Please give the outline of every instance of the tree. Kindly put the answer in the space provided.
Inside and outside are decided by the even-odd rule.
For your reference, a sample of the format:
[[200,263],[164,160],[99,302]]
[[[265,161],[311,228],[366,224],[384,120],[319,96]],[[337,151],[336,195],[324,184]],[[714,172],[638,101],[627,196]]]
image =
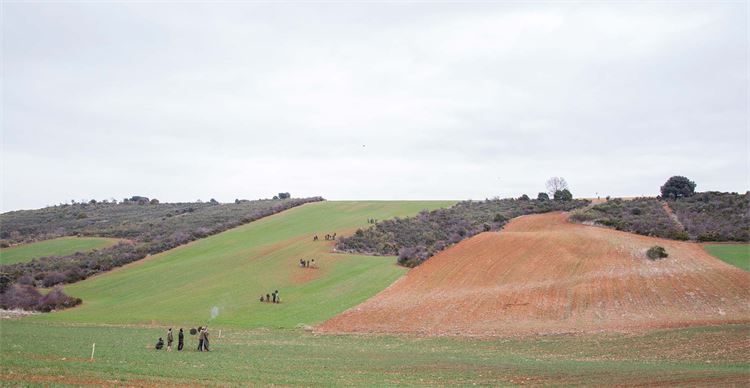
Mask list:
[[211,198],[209,202],[214,205],[215,205],[219,203],[216,199],[212,198]]
[[524,194],[517,199],[519,200],[526,201],[530,200],[529,196],[525,194]]
[[568,189],[564,189],[562,190],[557,190],[554,194],[554,200],[567,201],[569,201],[573,199],[572,194]]
[[289,192],[282,192],[278,194],[278,199],[289,199],[291,197]]
[[548,194],[544,192],[540,192],[539,194],[538,192],[537,200],[542,201],[546,201],[550,199],[549,195]]
[[671,176],[660,189],[662,197],[666,199],[671,199],[688,197],[692,196],[695,192],[696,183],[683,176]]
[[547,190],[549,194],[554,195],[558,191],[569,189],[568,184],[564,178],[560,177],[552,177],[547,180],[546,185]]
[[159,200],[155,198],[154,198],[150,200],[150,204],[154,205],[159,204]]

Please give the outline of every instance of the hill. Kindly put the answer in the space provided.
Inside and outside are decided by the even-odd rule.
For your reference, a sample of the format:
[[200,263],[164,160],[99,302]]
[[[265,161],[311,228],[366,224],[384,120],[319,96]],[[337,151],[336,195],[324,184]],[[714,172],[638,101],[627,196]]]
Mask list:
[[319,197],[277,200],[239,201],[232,204],[220,204],[214,201],[207,203],[151,203],[144,197],[132,197],[139,200],[131,200],[120,203],[83,203],[50,207],[42,209],[9,212],[0,215],[0,222],[3,226],[0,232],[4,244],[35,241],[67,235],[116,237],[128,240],[105,249],[60,256],[38,258],[30,262],[0,265],[0,292],[4,292],[10,285],[23,277],[25,282],[30,282],[47,287],[61,283],[71,283],[143,258],[147,255],[162,252],[175,247],[302,204],[324,200]]
[[58,238],[0,249],[0,264],[10,264],[26,262],[30,261],[35,258],[50,256],[60,256],[69,255],[78,252],[83,252],[108,247],[117,243],[119,239],[113,238],[91,237],[62,237]]
[[[641,236],[607,229],[569,223],[565,212],[525,216],[512,220],[502,232],[480,234],[438,254],[368,301],[326,322],[318,328],[322,332],[358,332],[410,333],[434,335],[515,335],[522,334],[612,331],[628,331],[653,328],[716,324],[750,321],[748,304],[750,275],[707,254],[700,245]],[[654,244],[664,246],[669,254],[668,258],[656,261],[646,260],[645,251]]]
[[342,238],[337,246],[338,250],[355,253],[382,255],[398,255],[400,264],[410,267],[417,266],[435,254],[458,242],[482,232],[501,229],[510,219],[523,215],[575,209],[586,205],[590,202],[586,200],[529,200],[527,196],[525,199],[489,199],[482,201],[462,201],[448,208],[420,212],[417,216],[380,221],[373,220],[374,225],[366,229],[358,229],[353,236]]
[[[182,324],[190,328],[207,323],[244,327],[295,327],[300,324],[318,323],[376,294],[404,273],[405,269],[396,265],[393,257],[366,257],[332,253],[334,241],[312,241],[313,234],[348,233],[366,224],[368,218],[389,218],[413,215],[421,210],[449,206],[453,202],[403,202],[374,201],[370,202],[323,202],[307,204],[191,243],[64,288],[66,293],[84,300],[83,306],[53,314],[34,316],[31,320],[97,323],[147,323]],[[283,304],[260,303],[259,296],[279,289]],[[315,259],[320,269],[304,269],[299,267],[299,258]]]

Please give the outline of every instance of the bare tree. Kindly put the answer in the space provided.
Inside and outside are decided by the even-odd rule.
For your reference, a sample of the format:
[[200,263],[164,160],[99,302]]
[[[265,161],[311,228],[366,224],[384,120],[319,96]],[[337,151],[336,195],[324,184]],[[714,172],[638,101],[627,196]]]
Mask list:
[[570,189],[565,179],[561,177],[550,177],[546,183],[546,187],[551,196],[554,196],[555,192],[567,189]]

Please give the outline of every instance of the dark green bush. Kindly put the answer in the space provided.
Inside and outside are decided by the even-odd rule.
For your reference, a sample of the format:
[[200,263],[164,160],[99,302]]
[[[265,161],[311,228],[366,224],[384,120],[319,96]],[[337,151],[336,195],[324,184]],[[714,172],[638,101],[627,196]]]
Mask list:
[[668,257],[668,255],[664,247],[658,246],[654,246],[650,248],[649,248],[646,253],[647,257],[652,260],[657,260],[659,259]]

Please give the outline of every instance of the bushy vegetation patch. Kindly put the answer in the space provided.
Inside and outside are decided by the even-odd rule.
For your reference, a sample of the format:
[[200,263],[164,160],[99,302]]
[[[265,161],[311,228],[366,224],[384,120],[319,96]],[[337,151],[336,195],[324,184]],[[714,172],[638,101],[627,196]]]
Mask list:
[[[589,222],[643,235],[680,240],[717,241],[750,241],[750,209],[748,205],[750,198],[749,194],[710,192],[704,192],[665,201],[659,198],[639,198],[629,201],[615,199],[572,214],[571,220],[579,222]],[[665,203],[672,209],[682,226],[672,219],[664,208]]]
[[658,246],[654,246],[650,248],[649,248],[646,253],[647,257],[651,260],[656,260],[668,257],[668,255],[664,247]]
[[[17,280],[23,278],[37,286],[51,287],[58,284],[75,282],[143,258],[147,255],[162,252],[194,240],[218,233],[308,202],[322,201],[321,197],[295,199],[246,201],[230,204],[220,204],[214,201],[206,203],[159,204],[142,196],[136,200],[117,204],[107,203],[88,203],[50,207],[38,210],[5,213],[0,218],[2,225],[2,238],[14,241],[30,241],[63,235],[76,235],[117,237],[129,239],[108,248],[64,256],[55,256],[38,258],[28,262],[0,266],[0,292],[4,291]],[[88,214],[83,218],[79,217],[80,213]]]
[[531,200],[527,197],[522,199],[497,199],[481,201],[468,201],[460,202],[450,208],[424,211],[413,217],[393,219],[379,222],[373,227],[357,230],[353,236],[341,239],[337,246],[340,251],[378,255],[398,255],[399,264],[410,267],[419,265],[433,255],[451,245],[484,231],[491,231],[500,229],[512,218],[527,214],[542,213],[553,211],[567,211],[584,206],[589,202],[584,200],[555,201],[543,200]]
[[627,201],[619,199],[613,199],[583,211],[576,212],[571,216],[571,220],[579,222],[589,222],[614,228],[620,230],[644,235],[681,240],[686,240],[689,236],[669,216],[665,210],[661,201],[655,198],[638,198]]
[[68,296],[60,288],[55,288],[45,295],[43,295],[35,288],[31,285],[19,284],[14,284],[4,293],[0,294],[0,306],[4,309],[17,309],[46,312],[72,307],[82,303],[81,299]]
[[741,194],[735,193],[709,192],[701,192],[691,196],[668,201],[670,206],[686,229],[691,238],[700,241],[750,241],[750,193]]

